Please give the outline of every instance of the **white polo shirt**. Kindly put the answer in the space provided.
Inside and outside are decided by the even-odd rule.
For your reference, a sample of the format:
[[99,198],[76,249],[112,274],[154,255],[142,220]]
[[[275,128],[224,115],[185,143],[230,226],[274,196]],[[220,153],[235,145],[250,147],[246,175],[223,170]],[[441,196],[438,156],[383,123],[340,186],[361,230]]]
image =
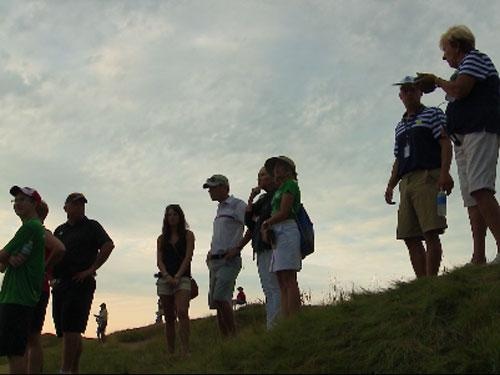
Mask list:
[[224,253],[230,249],[238,246],[243,236],[244,230],[244,222],[246,206],[246,203],[240,199],[230,196],[224,201],[219,203],[213,225],[213,235],[211,243],[210,254],[213,255]]

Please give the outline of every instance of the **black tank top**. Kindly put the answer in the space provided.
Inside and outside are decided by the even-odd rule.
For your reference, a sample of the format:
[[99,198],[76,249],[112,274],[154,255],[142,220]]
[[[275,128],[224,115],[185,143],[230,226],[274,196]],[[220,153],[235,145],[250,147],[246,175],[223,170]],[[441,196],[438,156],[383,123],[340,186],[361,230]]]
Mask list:
[[[163,243],[162,250],[162,259],[166,267],[167,273],[173,277],[178,271],[186,255],[186,237],[180,237],[173,246],[167,239],[163,238],[162,243]],[[191,277],[191,267],[190,264],[182,276]]]

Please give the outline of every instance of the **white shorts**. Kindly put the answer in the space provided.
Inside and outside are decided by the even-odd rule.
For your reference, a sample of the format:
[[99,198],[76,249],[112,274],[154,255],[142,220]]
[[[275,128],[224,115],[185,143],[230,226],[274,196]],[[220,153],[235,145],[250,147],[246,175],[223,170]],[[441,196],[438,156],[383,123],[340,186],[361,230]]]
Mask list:
[[290,219],[273,225],[272,229],[274,233],[276,245],[271,258],[269,271],[274,272],[286,270],[292,270],[301,271],[302,261],[300,246],[300,234],[295,220]]
[[483,189],[487,189],[495,192],[496,169],[498,157],[500,137],[496,134],[483,131],[462,135],[456,135],[457,139],[461,142],[460,146],[454,146],[456,160],[461,192],[465,207],[469,207],[477,205],[476,201],[470,194],[474,192]]

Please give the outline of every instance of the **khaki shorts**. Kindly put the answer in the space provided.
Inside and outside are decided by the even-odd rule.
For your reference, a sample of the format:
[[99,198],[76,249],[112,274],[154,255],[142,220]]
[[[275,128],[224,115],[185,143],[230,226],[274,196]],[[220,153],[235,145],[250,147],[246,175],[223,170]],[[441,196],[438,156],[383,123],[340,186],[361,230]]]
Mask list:
[[210,260],[208,261],[209,275],[209,288],[208,303],[210,309],[216,309],[215,301],[225,301],[231,303],[237,277],[242,267],[242,260],[240,256],[235,257],[227,260],[226,259]]
[[156,284],[157,286],[157,293],[159,296],[164,295],[174,295],[177,291],[181,290],[185,290],[190,291],[191,289],[191,279],[184,276],[180,278],[179,283],[175,286],[167,282],[165,277],[158,279]]
[[464,135],[456,135],[458,140],[461,142],[461,146],[454,146],[455,155],[461,191],[465,207],[471,207],[477,204],[471,193],[483,189],[487,189],[495,192],[495,188],[496,172],[499,148],[499,135],[483,131]]
[[442,234],[447,227],[446,218],[437,215],[437,203],[436,203],[438,191],[437,183],[441,169],[435,169],[433,170],[422,170],[411,172],[405,175],[399,183],[400,195],[400,203],[398,211],[398,216],[397,239],[422,238],[424,233],[434,230],[439,230]]

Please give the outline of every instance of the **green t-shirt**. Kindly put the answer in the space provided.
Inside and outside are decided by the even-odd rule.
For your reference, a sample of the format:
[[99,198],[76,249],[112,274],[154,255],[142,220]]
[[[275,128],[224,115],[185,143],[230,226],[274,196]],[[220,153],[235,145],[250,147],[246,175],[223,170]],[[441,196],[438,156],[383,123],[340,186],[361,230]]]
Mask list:
[[293,179],[289,179],[284,182],[278,189],[275,193],[271,202],[272,208],[272,214],[273,214],[280,210],[281,200],[284,193],[288,193],[292,194],[294,199],[291,212],[290,213],[289,219],[294,219],[299,209],[300,205],[300,190],[297,181]]
[[31,219],[24,222],[13,238],[3,249],[11,255],[15,255],[21,252],[27,256],[26,260],[21,266],[17,267],[8,266],[5,274],[0,292],[0,303],[5,303],[18,304],[28,306],[34,306],[38,303],[40,296],[45,266],[44,265],[44,243],[45,231],[39,219]]

